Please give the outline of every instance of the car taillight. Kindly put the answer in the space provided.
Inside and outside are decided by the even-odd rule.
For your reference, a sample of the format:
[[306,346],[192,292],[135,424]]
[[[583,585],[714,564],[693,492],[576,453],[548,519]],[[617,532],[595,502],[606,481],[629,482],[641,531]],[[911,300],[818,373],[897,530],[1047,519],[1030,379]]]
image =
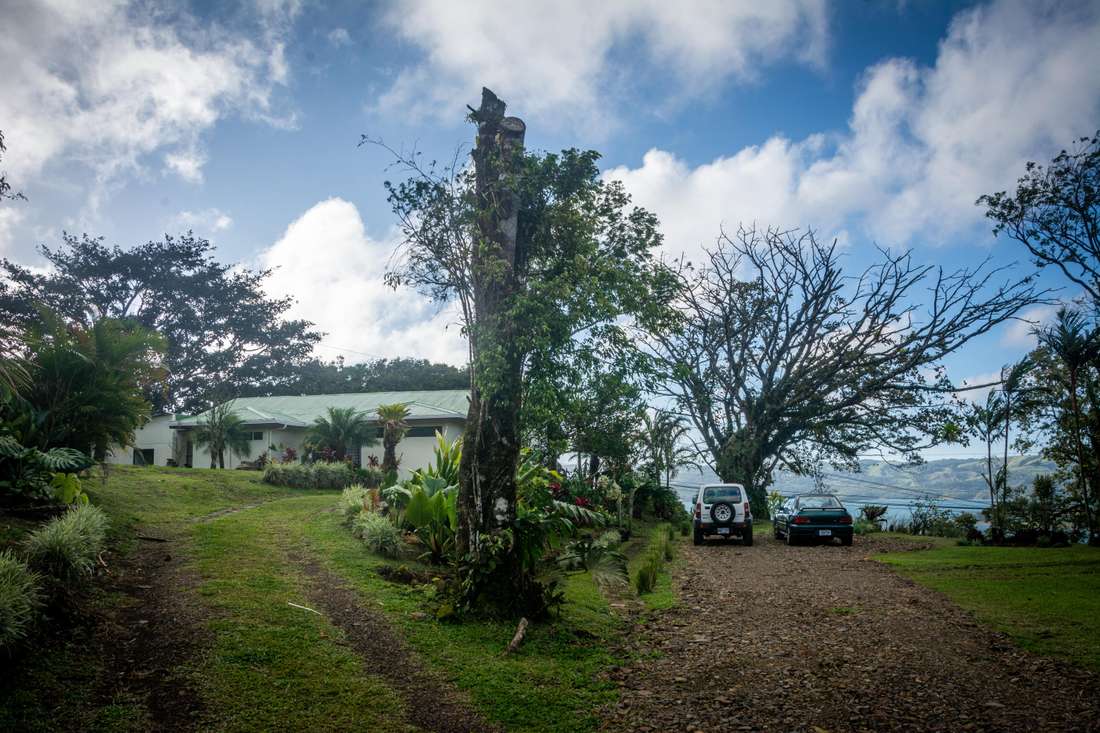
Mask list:
[[748,502],[744,502],[743,507],[744,513],[744,515],[747,519],[750,515],[750,503]]
[[841,524],[852,524],[852,517],[847,514],[839,518],[838,522]]
[[806,524],[810,523],[810,518],[807,516],[796,516],[793,521],[796,524]]
[[695,506],[694,514],[695,518],[701,518],[702,510],[702,504],[698,502]]

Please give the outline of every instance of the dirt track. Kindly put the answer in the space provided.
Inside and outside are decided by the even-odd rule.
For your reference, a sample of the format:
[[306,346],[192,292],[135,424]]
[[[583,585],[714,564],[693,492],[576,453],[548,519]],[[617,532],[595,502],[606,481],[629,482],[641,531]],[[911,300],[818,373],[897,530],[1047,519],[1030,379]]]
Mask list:
[[789,546],[758,534],[756,547],[734,545],[686,546],[674,576],[681,605],[641,625],[633,639],[640,661],[613,674],[623,690],[621,703],[606,713],[604,729],[615,731],[823,730],[828,731],[932,730],[1049,731],[1100,730],[1100,680],[1096,675],[1020,651],[1004,637],[979,626],[972,617],[938,594],[904,580],[868,557],[886,547],[857,537],[855,547]]

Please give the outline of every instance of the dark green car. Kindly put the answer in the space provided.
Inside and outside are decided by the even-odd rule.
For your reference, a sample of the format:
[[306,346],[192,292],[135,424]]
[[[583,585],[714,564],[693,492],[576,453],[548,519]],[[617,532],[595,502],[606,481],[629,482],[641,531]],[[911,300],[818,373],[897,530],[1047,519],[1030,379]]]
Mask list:
[[830,542],[838,537],[843,545],[851,546],[853,537],[853,518],[837,497],[826,494],[805,494],[790,498],[778,509],[773,518],[774,535],[776,539],[786,538],[787,544],[792,545],[803,542],[824,541]]

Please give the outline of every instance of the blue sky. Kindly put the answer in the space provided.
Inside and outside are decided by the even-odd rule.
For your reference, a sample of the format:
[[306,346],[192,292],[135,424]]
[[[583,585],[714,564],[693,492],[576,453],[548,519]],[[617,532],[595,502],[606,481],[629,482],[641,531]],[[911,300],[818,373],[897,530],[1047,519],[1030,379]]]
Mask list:
[[[212,3],[15,1],[0,32],[0,123],[10,150],[2,166],[30,200],[0,208],[0,255],[37,266],[36,244],[57,244],[61,230],[93,233],[125,247],[189,228],[215,242],[222,259],[277,268],[269,288],[298,298],[297,312],[329,332],[318,355],[348,357],[416,355],[459,362],[465,354],[453,318],[411,293],[390,291],[380,283],[395,237],[381,182],[395,175],[383,150],[355,146],[362,132],[442,158],[471,140],[463,105],[476,104],[482,83],[492,87],[527,124],[532,148],[590,147],[602,151],[605,170],[662,218],[668,255],[698,252],[720,229],[744,221],[813,228],[842,240],[850,267],[865,265],[875,243],[894,249],[912,248],[917,262],[974,267],[988,255],[999,265],[1027,259],[1011,242],[994,240],[973,201],[982,193],[1011,187],[1027,159],[1048,160],[1059,148],[1100,125],[1100,4],[1003,0],[979,3],[780,0],[773,2],[536,2],[507,4],[401,0],[376,4],[262,0],[231,5]],[[954,379],[988,376],[1028,348],[1027,327],[1016,323],[984,337],[948,362]]]

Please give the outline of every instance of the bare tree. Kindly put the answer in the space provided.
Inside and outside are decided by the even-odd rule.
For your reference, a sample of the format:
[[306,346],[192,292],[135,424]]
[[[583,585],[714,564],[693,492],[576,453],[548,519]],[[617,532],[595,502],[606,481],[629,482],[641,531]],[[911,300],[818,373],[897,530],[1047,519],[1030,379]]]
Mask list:
[[917,461],[924,446],[960,436],[955,409],[946,396],[953,390],[940,363],[942,358],[1041,299],[1029,278],[993,287],[1000,268],[950,271],[914,264],[909,253],[895,254],[880,249],[880,260],[851,279],[843,274],[835,244],[818,243],[812,231],[742,228],[731,238],[724,231],[699,268],[680,261],[672,327],[641,327],[638,340],[666,377],[659,392],[674,399],[700,432],[704,450],[722,479],[746,484],[757,516],[767,517],[765,493],[777,466],[802,474],[812,473],[818,456],[837,467],[857,468],[859,454],[873,449]]

